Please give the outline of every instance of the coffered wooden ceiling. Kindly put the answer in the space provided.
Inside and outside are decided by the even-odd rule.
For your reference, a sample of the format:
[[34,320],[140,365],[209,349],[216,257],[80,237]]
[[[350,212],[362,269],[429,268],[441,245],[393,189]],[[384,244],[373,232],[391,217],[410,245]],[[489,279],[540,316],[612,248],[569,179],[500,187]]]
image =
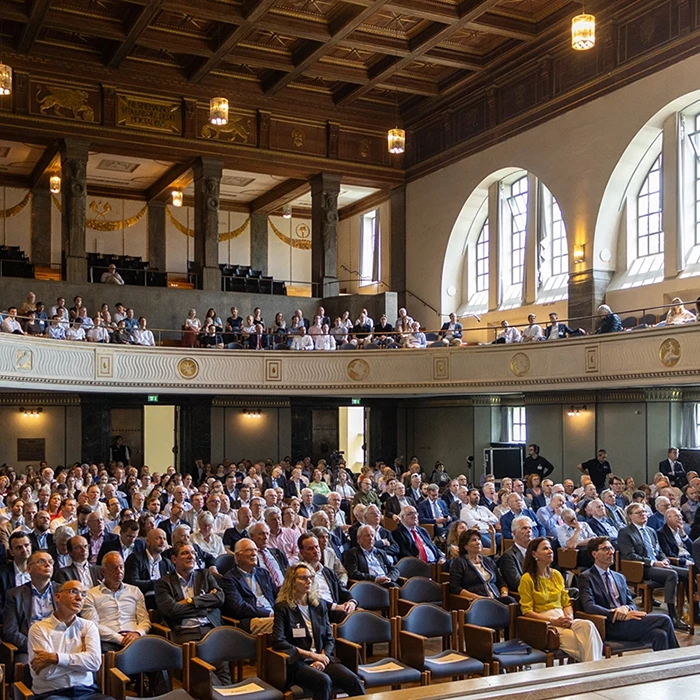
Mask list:
[[0,0],[2,30],[8,49],[39,58],[80,60],[85,75],[93,68],[102,81],[112,70],[124,75],[155,71],[201,88],[227,86],[230,98],[249,98],[251,107],[277,97],[343,107],[352,106],[391,110],[395,101],[411,109],[468,86],[469,79],[506,60],[516,61],[518,50],[554,28],[564,30],[581,4],[563,0],[42,0]]

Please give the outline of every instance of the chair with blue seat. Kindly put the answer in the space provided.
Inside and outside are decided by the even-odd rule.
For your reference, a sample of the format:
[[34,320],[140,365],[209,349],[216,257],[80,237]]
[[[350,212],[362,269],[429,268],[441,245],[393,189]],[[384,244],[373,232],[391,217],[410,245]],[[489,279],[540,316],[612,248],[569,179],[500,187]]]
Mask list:
[[227,553],[218,556],[215,560],[214,565],[219,573],[222,577],[232,569],[236,566],[236,560],[234,555]]
[[402,579],[409,579],[415,576],[419,576],[427,578],[432,578],[433,571],[431,566],[417,557],[408,556],[410,557],[404,557],[397,562],[396,566]]
[[[400,650],[399,659],[420,671],[426,671],[430,673],[429,679],[444,679],[461,680],[468,676],[488,675],[489,664],[470,657],[459,651],[458,613],[454,611],[450,613],[430,603],[421,603],[412,607],[406,616],[400,618],[400,627],[399,640]],[[425,650],[430,639],[442,638],[442,651],[436,654],[428,655]]]
[[[395,690],[406,684],[414,684],[427,685],[429,673],[411,667],[396,659],[398,648],[398,618],[386,619],[373,612],[363,611],[354,611],[336,629],[336,655],[343,664],[358,675],[363,682],[366,689],[388,686]],[[388,643],[389,653],[378,661],[367,663],[367,646]]]
[[[458,613],[464,624],[460,624],[464,651],[469,655],[491,665],[491,674],[496,675],[502,670],[517,670],[533,664],[544,663],[550,668],[554,661],[553,651],[547,648],[555,646],[553,642],[538,640],[538,644],[532,644],[533,639],[522,639],[515,636],[517,604],[506,605],[496,600],[485,598],[473,601],[469,609]],[[529,618],[520,618],[534,623],[543,622],[548,627],[546,622]],[[535,626],[522,625],[529,631],[535,630]],[[541,631],[540,627],[536,627],[536,631]],[[541,650],[538,646],[548,650]]]
[[406,615],[413,606],[420,603],[432,603],[446,609],[446,600],[449,589],[448,583],[439,583],[431,579],[420,576],[416,576],[409,579],[402,587],[398,589],[398,595],[396,603],[396,613],[401,616]]
[[[238,700],[283,700],[283,693],[260,679],[265,639],[265,635],[254,636],[234,627],[215,627],[198,642],[190,642],[189,667],[190,692],[199,700],[212,700],[220,684],[216,675],[216,666],[223,663],[232,667],[233,684],[225,686],[229,694],[251,684],[258,687],[248,692],[234,692]],[[256,676],[244,678],[244,663],[247,659],[256,664]]]
[[313,497],[313,504],[320,507],[327,504],[328,502],[327,496],[323,494],[315,493]]
[[387,617],[392,617],[394,611],[392,591],[396,589],[388,589],[376,583],[369,581],[358,581],[351,586],[349,590],[352,598],[358,602],[358,607],[364,610],[373,611],[381,614]]

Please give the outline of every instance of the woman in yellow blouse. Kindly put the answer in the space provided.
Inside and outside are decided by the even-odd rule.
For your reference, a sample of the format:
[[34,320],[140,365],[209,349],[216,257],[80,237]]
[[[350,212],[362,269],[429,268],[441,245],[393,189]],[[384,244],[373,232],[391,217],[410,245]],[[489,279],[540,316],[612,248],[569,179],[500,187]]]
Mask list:
[[603,643],[593,623],[586,620],[574,619],[573,609],[561,573],[551,568],[553,551],[548,538],[539,537],[531,541],[528,547],[523,566],[523,574],[519,587],[521,613],[527,617],[546,620],[558,629],[560,640],[560,648],[577,661],[595,661],[603,659]]

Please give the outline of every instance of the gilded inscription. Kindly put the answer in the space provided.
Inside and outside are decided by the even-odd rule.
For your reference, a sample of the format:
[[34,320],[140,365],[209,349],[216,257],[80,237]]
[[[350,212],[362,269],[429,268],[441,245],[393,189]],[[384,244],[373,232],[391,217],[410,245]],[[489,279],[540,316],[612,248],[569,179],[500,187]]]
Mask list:
[[117,107],[117,125],[139,129],[143,129],[168,133],[181,133],[181,106],[179,102],[158,100],[124,95],[119,95]]

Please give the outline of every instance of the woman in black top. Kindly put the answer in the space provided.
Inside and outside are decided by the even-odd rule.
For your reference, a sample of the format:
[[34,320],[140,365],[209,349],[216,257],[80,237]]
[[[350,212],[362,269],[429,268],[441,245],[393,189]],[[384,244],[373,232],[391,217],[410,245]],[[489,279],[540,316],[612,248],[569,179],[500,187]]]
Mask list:
[[272,635],[272,647],[288,655],[287,666],[287,682],[312,690],[314,700],[330,700],[335,689],[344,692],[351,696],[364,695],[364,689],[358,676],[341,664],[333,657],[334,641],[329,622],[326,604],[321,600],[315,583],[314,572],[304,563],[291,566],[287,571],[274,608],[274,625]]

